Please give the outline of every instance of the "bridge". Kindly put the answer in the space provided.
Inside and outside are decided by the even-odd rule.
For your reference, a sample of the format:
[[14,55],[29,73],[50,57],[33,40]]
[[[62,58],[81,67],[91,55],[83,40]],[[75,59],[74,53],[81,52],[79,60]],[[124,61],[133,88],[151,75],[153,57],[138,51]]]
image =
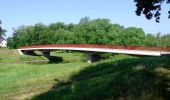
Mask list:
[[170,47],[159,47],[135,46],[123,46],[107,45],[103,45],[85,44],[56,44],[54,45],[41,45],[25,46],[18,48],[18,53],[19,51],[20,55],[30,55],[34,56],[38,55],[33,51],[38,51],[42,52],[42,56],[47,57],[47,58],[50,57],[50,52],[58,50],[62,50],[75,51],[86,53],[88,55],[87,57],[87,61],[91,63],[92,62],[99,60],[99,56],[95,56],[96,54],[101,53],[116,53],[132,55],[136,55],[153,56],[166,56],[170,55]]

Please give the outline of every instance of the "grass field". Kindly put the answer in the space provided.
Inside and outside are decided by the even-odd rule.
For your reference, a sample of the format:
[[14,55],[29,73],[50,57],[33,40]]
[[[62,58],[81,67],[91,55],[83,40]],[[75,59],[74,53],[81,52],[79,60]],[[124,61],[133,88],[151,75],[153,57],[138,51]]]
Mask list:
[[[46,63],[36,63],[30,64],[26,63],[18,64],[0,64],[0,98],[6,100],[30,99],[37,100],[99,100],[122,100],[126,99],[131,100],[170,100],[170,59],[165,57],[136,57],[121,55],[116,55],[110,59],[91,64],[81,61],[83,55],[79,53],[64,53],[54,52],[53,55],[57,55],[63,57],[64,61],[60,63],[54,63],[50,64]],[[13,56],[13,52],[9,57],[15,57],[19,55]],[[7,52],[8,48],[4,51]],[[0,51],[0,56],[2,54]],[[4,57],[6,55],[3,53]],[[11,52],[11,50],[8,51]]]
[[[83,54],[79,53],[70,53],[52,52],[51,54],[54,56],[58,56],[63,58],[63,62],[61,63],[52,63],[50,64],[46,62],[25,63],[19,63],[24,61],[44,60],[48,60],[47,59],[40,56],[39,57],[25,56],[20,56],[17,50],[4,48],[0,48],[0,95],[1,99],[23,99],[33,97],[31,96],[37,93],[40,93],[51,88],[51,87],[59,81],[64,81],[68,80],[71,75],[77,72],[88,65],[88,63],[84,62],[80,62],[84,59]],[[7,63],[12,62],[12,65]],[[14,62],[20,62],[16,63]],[[71,62],[73,63],[68,63]]]
[[[22,99],[24,95],[25,96],[30,94],[29,93],[33,94],[35,92],[41,92],[43,87],[44,88],[47,90],[50,89],[52,85],[57,83],[57,81],[64,81],[69,79],[69,76],[75,73],[86,66],[88,64],[84,62],[76,62],[74,63],[55,64],[40,64],[42,65],[36,64],[13,64],[1,65],[0,70],[0,96],[5,99],[9,97],[9,99],[13,99],[15,98],[17,99],[21,97]],[[44,92],[44,89],[43,90]]]
[[18,61],[20,57],[18,54],[17,50],[5,48],[0,48],[0,62],[5,61]]

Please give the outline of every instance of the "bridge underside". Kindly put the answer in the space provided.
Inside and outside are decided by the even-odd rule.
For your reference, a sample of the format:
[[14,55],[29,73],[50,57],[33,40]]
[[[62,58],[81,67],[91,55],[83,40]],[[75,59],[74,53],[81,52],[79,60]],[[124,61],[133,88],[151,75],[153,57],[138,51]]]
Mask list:
[[82,52],[87,54],[87,62],[91,63],[94,62],[99,61],[100,59],[99,53],[119,53],[131,55],[138,55],[153,56],[168,56],[170,53],[168,52],[153,51],[139,50],[133,50],[117,49],[108,49],[92,48],[67,48],[63,47],[65,48],[38,48],[22,49],[18,49],[18,50],[21,56],[22,55],[28,55],[35,56],[39,56],[41,55],[39,55],[34,52],[35,51],[41,51],[42,55],[41,56],[47,57],[46,58],[50,59],[50,52],[58,50],[66,50],[73,51]]
[[[40,54],[36,54],[35,52],[36,50],[19,50],[17,51],[21,54],[19,55],[24,55],[37,56],[42,56],[48,58],[49,60],[53,60],[49,58],[51,58],[51,57],[50,53],[55,50],[37,50],[40,51],[41,53],[41,55]],[[78,52],[86,53],[87,55],[87,62],[89,63],[96,62],[102,59],[101,58],[99,55],[99,52],[91,52],[83,51],[85,52],[79,51]]]

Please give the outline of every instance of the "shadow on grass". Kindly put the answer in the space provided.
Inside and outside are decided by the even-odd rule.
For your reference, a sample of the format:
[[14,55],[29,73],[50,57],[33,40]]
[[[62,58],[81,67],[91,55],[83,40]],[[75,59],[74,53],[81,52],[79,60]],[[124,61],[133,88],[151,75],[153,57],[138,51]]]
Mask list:
[[170,83],[170,78],[169,80],[170,74],[170,60],[166,58],[140,57],[142,58],[127,58],[125,59],[106,62],[95,64],[85,68],[78,73],[71,76],[70,80],[66,81],[59,80],[55,79],[56,83],[51,90],[48,91],[44,93],[38,95],[33,98],[35,100],[128,100],[170,100],[170,90],[168,90]]
[[54,56],[50,56],[49,58],[48,56],[49,62],[47,63],[58,63],[63,62],[63,58],[62,57]]

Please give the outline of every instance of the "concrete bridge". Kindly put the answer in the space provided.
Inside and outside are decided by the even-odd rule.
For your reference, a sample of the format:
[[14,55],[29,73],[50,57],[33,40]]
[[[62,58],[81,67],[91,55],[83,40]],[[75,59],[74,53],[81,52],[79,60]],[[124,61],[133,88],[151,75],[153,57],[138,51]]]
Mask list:
[[137,46],[122,46],[106,45],[102,45],[84,44],[65,44],[59,45],[61,44],[57,44],[55,45],[42,45],[26,46],[18,48],[18,53],[19,51],[20,55],[29,55],[36,56],[35,52],[33,51],[40,51],[42,52],[42,56],[47,57],[47,58],[50,57],[50,52],[58,50],[65,50],[74,51],[83,52],[87,54],[87,61],[91,63],[92,62],[99,60],[99,56],[96,56],[96,54],[101,53],[118,53],[132,55],[137,55],[154,56],[166,56],[170,55],[170,47],[155,47]]

